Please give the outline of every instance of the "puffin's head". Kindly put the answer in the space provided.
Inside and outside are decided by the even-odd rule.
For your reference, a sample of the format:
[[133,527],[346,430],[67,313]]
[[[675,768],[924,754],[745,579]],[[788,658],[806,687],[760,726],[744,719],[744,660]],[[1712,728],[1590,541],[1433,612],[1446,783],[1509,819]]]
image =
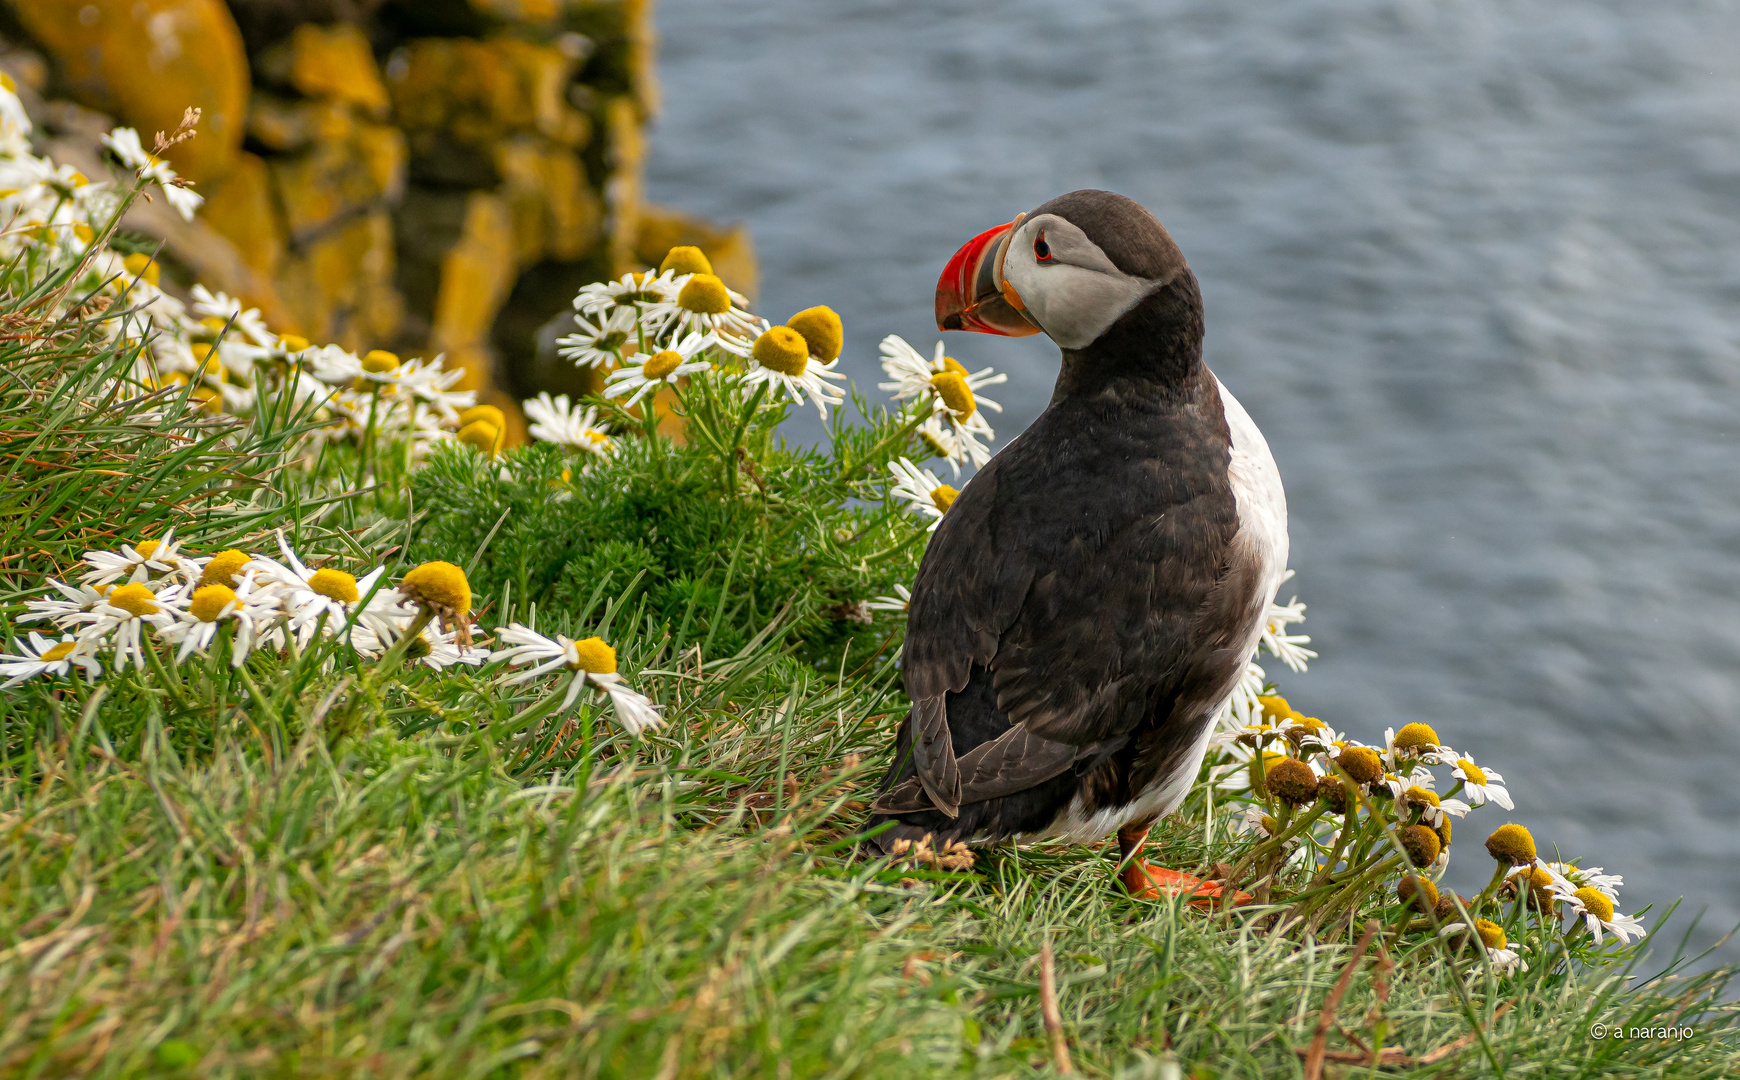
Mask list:
[[1146,298],[1189,271],[1184,257],[1163,226],[1142,205],[1113,192],[1085,189],[1059,196],[1006,224],[985,231],[962,247],[947,264],[936,289],[936,313],[939,329],[973,331],[1009,336],[1024,336],[1043,331],[1065,350],[1085,349]]

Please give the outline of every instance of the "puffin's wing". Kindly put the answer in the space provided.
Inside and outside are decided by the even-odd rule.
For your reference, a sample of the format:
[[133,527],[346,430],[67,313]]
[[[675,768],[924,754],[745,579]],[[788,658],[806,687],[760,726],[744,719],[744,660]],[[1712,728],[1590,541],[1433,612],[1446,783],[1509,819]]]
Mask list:
[[944,809],[929,793],[922,773],[890,789],[873,804],[873,811],[891,814],[910,813],[935,808],[956,817],[959,805],[1003,797],[1038,786],[1062,772],[1092,751],[1039,737],[1023,725],[1016,725],[994,740],[982,743],[959,759],[960,788],[955,805]]
[[[1032,737],[1081,749],[1127,736],[1149,715],[1167,717],[1176,703],[1212,695],[1242,668],[1241,640],[1252,616],[1244,579],[1250,575],[1233,543],[1239,525],[1237,504],[1225,481],[1227,445],[1223,421],[1214,445],[1201,447],[1200,469],[1168,472],[1138,457],[1102,447],[1079,468],[1017,453],[1015,442],[967,485],[940,524],[914,583],[902,664],[906,687],[915,702],[963,689],[974,664],[990,668],[998,709]],[[1057,476],[1069,475],[1078,489],[1059,499]]]

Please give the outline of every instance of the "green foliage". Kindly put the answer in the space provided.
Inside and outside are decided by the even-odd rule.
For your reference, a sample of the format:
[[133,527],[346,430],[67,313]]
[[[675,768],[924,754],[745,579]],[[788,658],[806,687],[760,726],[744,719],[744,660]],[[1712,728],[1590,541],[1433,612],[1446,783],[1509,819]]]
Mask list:
[[[910,417],[886,410],[868,411],[873,420],[836,441],[832,452],[787,444],[772,434],[782,410],[738,401],[693,405],[690,446],[628,430],[612,455],[583,462],[542,443],[490,459],[463,445],[441,446],[412,478],[410,503],[417,514],[410,559],[441,559],[466,566],[477,591],[509,597],[509,606],[485,618],[496,622],[573,612],[600,588],[623,606],[644,605],[655,635],[670,631],[698,644],[707,658],[733,654],[776,617],[798,655],[823,667],[855,669],[897,644],[904,619],[884,614],[874,622],[860,604],[910,581],[928,535],[882,501],[886,463],[909,448]],[[741,409],[738,442],[711,442],[702,423],[710,406],[721,413]],[[729,414],[714,426],[729,433]]]

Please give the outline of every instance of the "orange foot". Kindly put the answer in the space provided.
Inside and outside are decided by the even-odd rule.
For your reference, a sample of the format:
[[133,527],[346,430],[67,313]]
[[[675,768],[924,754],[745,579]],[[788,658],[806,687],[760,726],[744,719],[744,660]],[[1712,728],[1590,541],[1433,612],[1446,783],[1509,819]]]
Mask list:
[[[1222,885],[1218,882],[1209,882],[1184,873],[1136,860],[1125,867],[1121,873],[1121,879],[1129,896],[1140,899],[1156,899],[1163,895],[1188,895],[1191,906],[1206,907],[1217,905],[1222,895]],[[1234,906],[1250,903],[1253,898],[1250,894],[1234,890]]]

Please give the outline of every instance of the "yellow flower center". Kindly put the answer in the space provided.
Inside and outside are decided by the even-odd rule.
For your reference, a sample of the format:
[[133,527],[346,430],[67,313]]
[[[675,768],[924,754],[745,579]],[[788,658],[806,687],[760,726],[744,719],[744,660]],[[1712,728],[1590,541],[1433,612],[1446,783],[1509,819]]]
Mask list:
[[1270,720],[1285,719],[1291,714],[1292,710],[1285,698],[1278,696],[1272,695],[1270,696],[1259,696],[1258,701],[1262,708],[1263,717]]
[[596,636],[572,643],[573,660],[568,664],[570,668],[596,674],[606,674],[615,673],[617,669],[616,653],[614,649],[604,642],[602,638]]
[[499,430],[505,430],[506,426],[505,414],[497,406],[486,404],[479,404],[465,409],[459,414],[458,422],[461,427],[479,420],[487,421]]
[[201,386],[193,389],[190,394],[191,399],[199,403],[199,407],[209,413],[216,414],[222,411],[222,398],[218,392],[208,387]]
[[17,85],[13,78],[4,72],[0,72],[0,88],[4,88],[8,92],[16,93]]
[[1490,949],[1504,949],[1507,944],[1507,938],[1502,927],[1490,920],[1478,918],[1475,922],[1475,930],[1484,945]]
[[1441,805],[1438,795],[1417,785],[1408,787],[1404,794],[1406,799],[1417,804],[1428,805],[1435,807]]
[[1399,750],[1441,746],[1436,732],[1429,725],[1417,722],[1405,725],[1396,735],[1394,745]]
[[597,350],[608,352],[619,352],[622,347],[629,339],[629,334],[625,331],[612,331],[599,337],[594,345]]
[[1591,886],[1586,886],[1576,890],[1574,895],[1588,912],[1594,915],[1602,922],[1611,922],[1614,917],[1615,911],[1613,904],[1603,893]]
[[73,233],[81,243],[88,245],[94,241],[95,237],[95,230],[89,225],[82,223],[75,223],[72,228]]
[[660,275],[670,270],[679,276],[691,274],[713,274],[713,269],[706,255],[696,246],[672,246],[658,267]]
[[191,345],[191,352],[197,364],[195,378],[215,378],[223,381],[226,373],[213,346],[204,342]]
[[134,548],[143,559],[150,559],[155,553],[160,546],[160,541],[153,539],[140,541]]
[[585,434],[586,439],[595,445],[603,444],[608,446],[609,442],[609,437],[603,432],[595,430],[588,430]]
[[791,377],[801,376],[806,369],[809,356],[809,347],[802,335],[789,327],[777,326],[771,328],[759,336],[752,347],[752,356],[762,366]]
[[967,369],[954,358],[948,356],[944,356],[943,361],[943,370],[947,372],[952,372],[960,375],[964,378],[969,375]]
[[392,352],[377,349],[369,351],[362,359],[361,364],[364,371],[373,374],[382,374],[396,370],[401,366],[400,358]]
[[463,426],[458,433],[458,440],[472,446],[482,452],[493,456],[499,448],[501,441],[501,429],[488,421],[479,419]]
[[803,336],[809,347],[810,354],[824,363],[830,363],[840,355],[843,345],[843,326],[837,313],[827,306],[816,306],[796,313],[786,324]]
[[304,337],[297,335],[288,334],[280,336],[278,344],[279,349],[287,353],[292,353],[304,351],[310,347],[310,342]]
[[1343,749],[1336,761],[1353,781],[1363,784],[1370,783],[1378,778],[1382,772],[1381,760],[1375,751],[1367,747],[1348,747]]
[[1498,827],[1486,840],[1486,847],[1489,853],[1496,861],[1513,865],[1524,865],[1534,862],[1537,850],[1531,833],[1523,826],[1512,823]]
[[159,610],[154,591],[141,582],[119,586],[113,589],[106,598],[106,602],[135,616],[143,616],[155,613]]
[[934,432],[920,428],[918,432],[920,440],[933,455],[939,457],[949,457],[949,449]]
[[938,510],[946,513],[958,496],[958,489],[946,484],[939,484],[931,493],[931,499]]
[[662,379],[668,376],[684,362],[682,355],[674,350],[664,350],[655,354],[646,361],[643,367],[643,375],[649,381]]
[[954,415],[957,420],[965,420],[971,416],[976,409],[974,395],[961,374],[951,371],[944,371],[932,376],[929,383],[938,396]]
[[148,255],[141,253],[135,253],[124,257],[123,264],[125,269],[136,277],[140,277],[155,287],[160,281],[160,269],[157,263]]
[[233,586],[241,570],[252,559],[248,553],[233,548],[221,552],[211,558],[203,569],[198,583],[203,586],[215,584]]
[[199,620],[205,622],[214,622],[218,620],[229,605],[237,600],[237,595],[231,588],[222,584],[209,584],[196,589],[192,595],[189,610]]
[[41,654],[40,660],[45,663],[51,663],[63,660],[75,650],[77,642],[71,641],[64,641],[56,644]]
[[1457,762],[1458,768],[1462,771],[1466,782],[1473,785],[1482,786],[1488,782],[1485,772],[1468,759],[1462,759]]
[[353,575],[334,569],[324,568],[313,572],[308,582],[308,587],[315,593],[341,603],[347,604],[356,602],[360,596],[357,585],[356,579]]
[[723,314],[731,309],[731,300],[727,288],[719,278],[711,274],[697,273],[680,289],[677,304],[688,312],[714,315]]
[[401,581],[400,590],[422,606],[452,613],[454,617],[463,618],[470,613],[471,591],[464,571],[456,565],[443,561],[432,561],[420,565],[409,571]]

